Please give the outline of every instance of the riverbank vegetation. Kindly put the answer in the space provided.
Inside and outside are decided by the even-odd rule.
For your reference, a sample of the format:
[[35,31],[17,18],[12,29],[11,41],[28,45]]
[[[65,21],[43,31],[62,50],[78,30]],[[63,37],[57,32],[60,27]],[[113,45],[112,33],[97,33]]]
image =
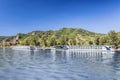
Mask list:
[[3,36],[0,37],[0,45],[1,47],[5,46],[6,48],[6,46],[21,45],[30,45],[34,46],[49,47],[55,45],[115,45],[117,48],[120,44],[120,32],[116,32],[113,30],[109,31],[108,34],[104,34],[96,33],[82,29],[74,28],[62,28],[62,29],[54,31],[53,30],[45,31],[34,31],[27,34],[24,34],[20,33],[15,36],[11,36],[7,37]]

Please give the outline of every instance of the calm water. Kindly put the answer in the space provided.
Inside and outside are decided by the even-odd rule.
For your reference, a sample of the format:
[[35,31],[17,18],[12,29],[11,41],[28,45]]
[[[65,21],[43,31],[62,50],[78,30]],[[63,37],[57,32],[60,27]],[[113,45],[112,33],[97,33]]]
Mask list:
[[118,53],[110,54],[108,51],[108,54],[102,55],[101,56],[101,52],[88,52],[70,51],[53,51],[49,50],[31,51],[25,51],[6,49],[7,50],[0,49],[0,80],[120,80],[120,53]]

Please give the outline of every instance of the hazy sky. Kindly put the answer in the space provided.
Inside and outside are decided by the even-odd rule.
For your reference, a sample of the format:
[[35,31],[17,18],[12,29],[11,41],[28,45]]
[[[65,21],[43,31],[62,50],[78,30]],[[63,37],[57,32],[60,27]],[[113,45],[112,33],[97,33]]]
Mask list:
[[120,0],[0,0],[0,36],[3,35],[14,35],[20,32],[23,33],[25,33],[36,30],[47,30],[51,29],[54,30],[59,29],[63,27],[70,27],[81,28],[89,30],[95,32],[102,33],[106,33],[110,30],[113,30],[120,31]]

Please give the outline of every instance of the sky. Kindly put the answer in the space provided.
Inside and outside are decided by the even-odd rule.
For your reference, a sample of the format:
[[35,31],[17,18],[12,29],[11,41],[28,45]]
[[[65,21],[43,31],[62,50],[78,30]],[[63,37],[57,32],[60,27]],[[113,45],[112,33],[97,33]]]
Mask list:
[[0,36],[8,36],[15,35],[18,33],[26,33],[37,30],[44,30],[42,31],[50,30],[57,30],[64,27],[69,28],[81,28],[98,33],[107,33],[111,30],[115,30],[116,32],[120,32],[120,0],[0,0]]

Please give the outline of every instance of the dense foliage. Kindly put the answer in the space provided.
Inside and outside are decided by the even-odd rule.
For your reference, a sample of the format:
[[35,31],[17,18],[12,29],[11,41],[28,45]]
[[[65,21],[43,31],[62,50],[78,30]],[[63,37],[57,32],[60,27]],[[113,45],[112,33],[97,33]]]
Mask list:
[[[14,45],[31,45],[35,46],[48,47],[55,45],[112,45],[119,46],[120,44],[120,33],[118,33],[112,30],[113,31],[111,31],[107,34],[100,34],[88,31],[83,29],[73,28],[62,28],[62,29],[54,31],[51,30],[47,31],[34,31],[27,34],[22,34],[20,33],[16,35],[19,35],[19,39],[15,41],[17,41],[18,42]],[[1,42],[2,41],[7,38],[0,38]]]

